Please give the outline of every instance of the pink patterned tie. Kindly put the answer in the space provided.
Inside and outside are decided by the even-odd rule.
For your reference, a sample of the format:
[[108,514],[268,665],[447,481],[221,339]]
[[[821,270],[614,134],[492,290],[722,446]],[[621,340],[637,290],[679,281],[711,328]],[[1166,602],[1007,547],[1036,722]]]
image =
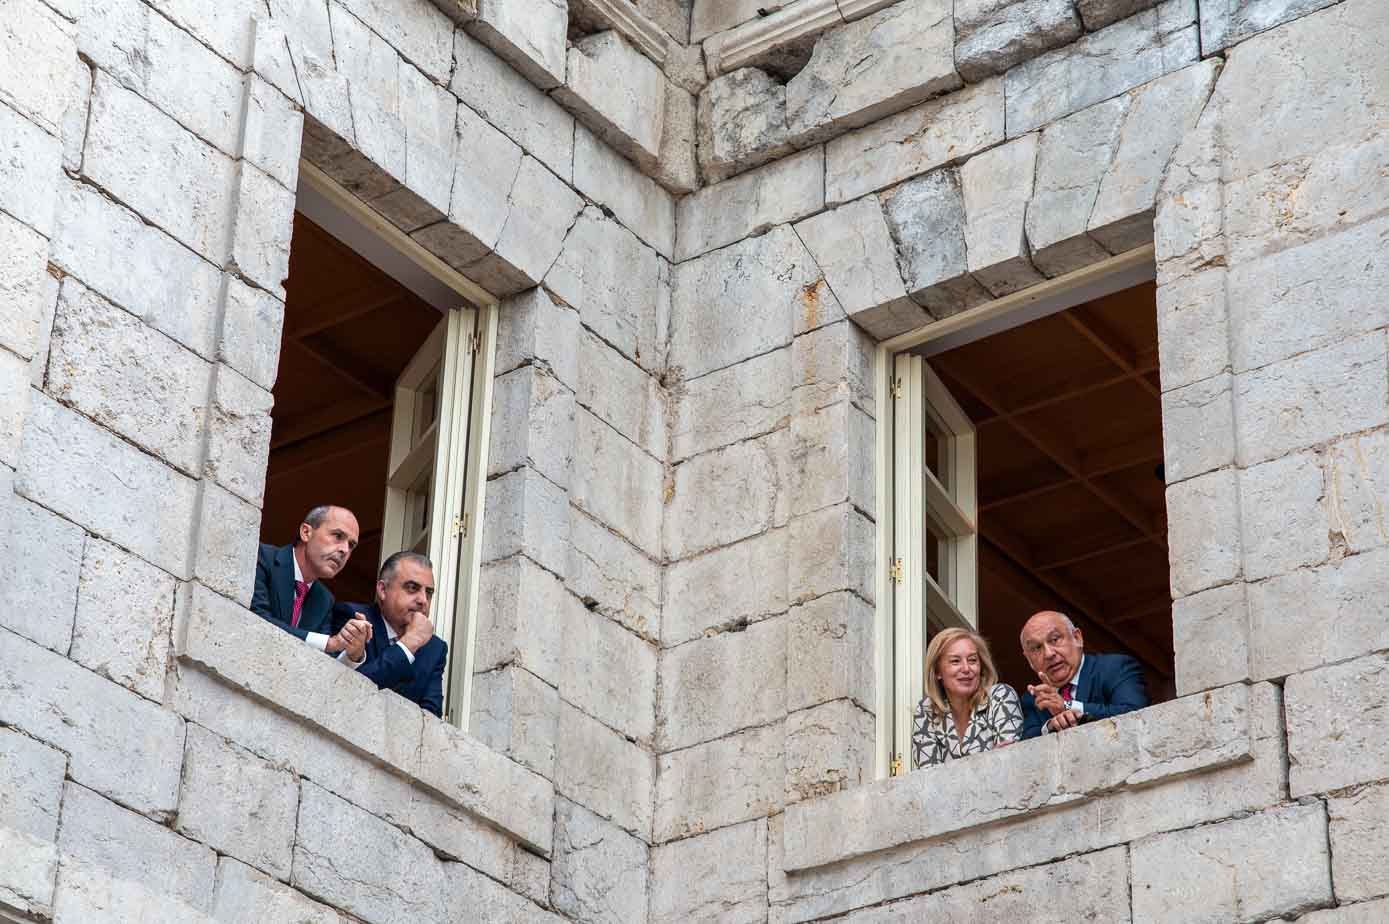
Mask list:
[[296,580],[295,585],[296,590],[293,603],[291,625],[298,628],[301,616],[303,604],[307,594],[309,585],[305,582]]
[[1072,683],[1068,683],[1061,688],[1060,693],[1064,702],[1068,704],[1072,702],[1072,698],[1075,690],[1075,685]]

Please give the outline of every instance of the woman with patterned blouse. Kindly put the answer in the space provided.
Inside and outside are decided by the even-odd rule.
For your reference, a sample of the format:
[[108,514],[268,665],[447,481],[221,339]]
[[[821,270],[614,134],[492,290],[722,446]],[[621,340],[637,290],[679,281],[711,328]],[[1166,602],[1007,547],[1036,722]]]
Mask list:
[[949,628],[938,633],[928,647],[926,655],[925,684],[926,694],[916,710],[912,742],[914,765],[921,768],[1016,742],[1023,722],[1018,695],[1009,685],[999,682],[987,641],[975,632],[962,628]]

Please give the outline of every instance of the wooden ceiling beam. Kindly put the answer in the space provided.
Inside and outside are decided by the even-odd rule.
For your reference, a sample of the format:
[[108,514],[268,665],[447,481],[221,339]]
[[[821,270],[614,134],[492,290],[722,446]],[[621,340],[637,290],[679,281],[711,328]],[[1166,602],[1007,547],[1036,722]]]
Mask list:
[[[1014,502],[1034,498],[1077,483],[1077,479],[1068,475],[1058,480],[1021,491],[991,499],[978,505],[981,513]],[[1100,466],[1086,468],[1083,473],[1086,478],[1099,478],[1146,463],[1161,463],[1164,459],[1161,453],[1146,452],[1136,454],[1131,458],[1118,459]]]
[[349,424],[361,419],[391,408],[391,402],[384,400],[359,400],[352,402],[339,402],[303,422],[288,426],[281,432],[272,434],[271,453],[275,452]]
[[364,393],[385,400],[393,398],[390,387],[383,388],[380,384],[368,381],[350,368],[347,361],[298,339],[286,342],[296,349],[304,352],[350,382]]
[[1112,362],[1118,366],[1131,378],[1138,382],[1152,397],[1159,397],[1160,391],[1137,369],[1137,363],[1125,355],[1121,349],[1092,322],[1088,323],[1074,311],[1061,312],[1063,318],[1083,337],[1101,351]]
[[1113,625],[1119,626],[1138,621],[1147,617],[1161,614],[1165,612],[1170,613],[1173,602],[1169,599],[1159,602],[1155,602],[1151,605],[1138,608],[1121,613],[1110,620]]
[[1051,571],[1071,566],[1107,554],[1145,544],[1149,541],[1145,535],[1132,538],[1108,543],[1056,559],[1038,562],[1035,569],[1039,572]]
[[[977,427],[1003,422],[1060,404],[1077,397],[1081,397],[1129,381],[1133,376],[1127,373],[1120,373],[1091,383],[1051,393],[1047,397],[1038,399],[1011,409],[993,411],[975,421]],[[1143,375],[1158,371],[1156,365],[1139,371]],[[946,379],[954,377],[952,370],[945,370]]]
[[355,453],[364,447],[389,442],[390,413],[383,410],[340,423],[330,429],[273,451],[267,480],[273,482],[298,472]]
[[319,321],[285,332],[288,338],[298,341],[349,322],[371,313],[388,307],[402,300],[404,296],[401,292],[387,292],[383,296],[334,314]]

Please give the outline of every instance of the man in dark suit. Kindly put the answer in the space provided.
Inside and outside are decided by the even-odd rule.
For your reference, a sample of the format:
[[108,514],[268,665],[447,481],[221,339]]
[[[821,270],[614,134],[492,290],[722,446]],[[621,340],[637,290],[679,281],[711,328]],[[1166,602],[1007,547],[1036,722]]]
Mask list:
[[1033,615],[1023,627],[1021,641],[1025,656],[1039,678],[1039,683],[1028,686],[1028,693],[1021,698],[1024,719],[1021,737],[1025,739],[1130,712],[1149,704],[1141,669],[1135,658],[1119,654],[1085,654],[1081,632],[1064,613],[1043,611]]
[[259,548],[251,609],[263,618],[313,647],[354,665],[360,663],[371,630],[364,621],[354,621],[334,631],[329,628],[335,598],[322,582],[340,573],[358,543],[359,529],[355,516],[346,507],[318,506],[305,515],[295,543],[281,547],[261,543]]
[[365,619],[372,629],[366,650],[366,661],[357,671],[370,678],[381,689],[389,689],[419,705],[432,714],[442,717],[443,697],[443,677],[447,654],[447,644],[436,636],[429,614],[435,588],[431,562],[427,557],[413,552],[398,552],[386,559],[381,568],[376,586],[376,601],[371,605],[341,603],[334,608],[333,621],[334,626],[344,626],[354,619]]

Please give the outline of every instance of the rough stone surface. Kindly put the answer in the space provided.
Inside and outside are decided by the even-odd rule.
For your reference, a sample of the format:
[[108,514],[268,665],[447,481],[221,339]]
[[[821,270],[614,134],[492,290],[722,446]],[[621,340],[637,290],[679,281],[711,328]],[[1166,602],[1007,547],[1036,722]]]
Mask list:
[[0,847],[7,859],[5,867],[0,870],[0,907],[20,914],[43,915],[49,913],[53,902],[59,859],[56,845],[0,823]]
[[787,804],[815,798],[861,785],[873,776],[875,721],[873,715],[848,700],[836,700],[789,714],[785,725],[786,797]]
[[51,133],[57,133],[69,104],[68,94],[72,86],[68,78],[70,62],[77,56],[73,26],[37,0],[14,0],[5,4],[5,23],[0,38],[0,97]]
[[1239,577],[1241,565],[1239,484],[1235,471],[1225,469],[1182,482],[1168,487],[1170,583],[1174,599]]
[[1162,398],[1164,457],[1164,473],[1169,484],[1233,464],[1235,459],[1235,433],[1232,379],[1228,373],[1223,373],[1165,393]]
[[[642,840],[650,841],[652,822],[652,794],[657,772],[651,754],[568,704],[561,704],[556,762],[555,788],[559,794],[591,810]],[[621,778],[625,784],[620,787],[609,787],[607,781]]]
[[63,857],[62,876],[53,900],[53,919],[56,924],[76,924],[87,921],[106,920],[147,924],[212,924],[213,920],[205,912],[205,907],[196,907],[167,893],[163,885],[133,880],[113,873],[104,866],[72,857]]
[[576,920],[601,924],[625,924],[646,919],[649,851],[645,844],[578,805],[562,799],[557,802],[555,855],[553,869],[552,903],[556,910]]
[[936,318],[942,318],[990,300],[989,293],[969,274],[966,247],[964,202],[957,171],[943,168],[882,193],[883,208],[896,250],[896,258],[908,295]]
[[1172,618],[1175,655],[1176,692],[1182,696],[1251,677],[1250,656],[1250,618],[1245,585],[1236,583],[1220,586],[1174,601]]
[[0,265],[0,327],[0,344],[21,358],[32,358],[39,349],[44,322],[44,291],[50,278],[45,271],[50,244],[40,233],[0,211]]
[[778,224],[797,220],[824,207],[824,148],[815,147],[720,183],[708,186],[681,200],[677,207],[678,236],[675,257],[681,262],[768,230]]
[[686,382],[675,396],[675,411],[671,439],[672,459],[677,462],[694,455],[772,432],[789,425],[791,406],[788,384],[791,376],[791,349],[782,348]]
[[641,637],[656,638],[661,622],[661,568],[656,562],[604,525],[571,505],[569,558],[566,585],[582,604],[616,621]]
[[[697,191],[701,184],[698,160],[698,103],[697,94],[704,84],[695,83],[684,86],[668,81],[666,85],[660,159],[651,174],[652,179],[676,196]],[[667,78],[671,61],[667,60]]]
[[787,523],[789,492],[782,490],[785,458],[785,431],[778,431],[760,439],[740,443],[687,460],[676,468],[664,525],[664,548],[668,557],[675,560],[754,536]]
[[574,164],[575,186],[596,201],[610,208],[618,219],[648,244],[668,259],[673,256],[676,232],[676,201],[653,180],[643,175],[630,163],[588,130],[582,127],[576,130]]
[[1313,453],[1296,453],[1240,471],[1240,519],[1244,577],[1251,581],[1319,563],[1330,554],[1329,526],[1324,495],[1324,480],[1320,460]]
[[170,633],[175,605],[175,579],[108,543],[93,538],[85,544],[69,658],[89,669],[156,702],[162,699],[170,647]]
[[757,622],[740,631],[730,631],[675,647],[663,652],[660,676],[661,709],[657,741],[662,751],[671,751],[716,738],[744,728],[765,724],[786,713],[786,673],[787,623],[784,617]]
[[1213,54],[1238,43],[1256,34],[1333,4],[1336,0],[1254,0],[1248,3],[1237,0],[1209,0],[1200,5],[1201,42],[1204,53]]
[[662,466],[610,426],[585,410],[579,409],[576,415],[576,457],[570,492],[570,502],[620,534],[649,555],[655,557],[661,550],[661,501],[664,471]]
[[955,5],[957,38],[954,50],[956,65],[963,80],[977,82],[990,76],[1002,74],[1015,65],[1058,47],[1075,41],[1083,32],[1073,4],[1064,0],[963,0]]
[[792,609],[787,621],[786,688],[787,709],[793,711],[840,699],[851,699],[865,709],[872,708],[876,686],[872,663],[874,612],[865,602],[849,593],[835,593],[808,602]]
[[311,901],[292,889],[230,857],[222,857],[218,864],[216,888],[212,911],[214,919],[225,924],[252,920],[293,922],[291,924],[340,924],[341,918],[335,910]]
[[786,123],[786,88],[771,76],[755,68],[742,68],[713,80],[700,92],[697,117],[699,165],[707,183],[717,183],[739,173],[769,162],[791,152],[790,133]]
[[647,168],[652,169],[660,156],[663,135],[666,86],[664,76],[657,65],[633,48],[614,29],[581,39],[569,47],[566,86],[555,93],[554,98],[572,112],[621,153]]
[[609,347],[589,331],[584,331],[578,338],[577,351],[580,370],[575,387],[577,403],[656,459],[664,458],[666,443],[666,396],[658,380],[626,357]]
[[469,32],[490,46],[499,55],[540,89],[546,90],[565,83],[565,56],[568,21],[567,4],[561,0],[538,0],[527,4],[483,3],[479,8],[479,16],[469,25]]
[[768,825],[765,820],[758,820],[653,848],[651,860],[657,886],[652,895],[650,918],[651,924],[674,924],[678,922],[723,922],[743,924],[767,920],[767,895],[766,868]]
[[492,415],[498,426],[489,448],[488,475],[494,477],[527,465],[563,489],[568,487],[574,460],[575,444],[575,410],[573,393],[542,368],[533,364],[521,367],[494,378]]
[[1332,797],[1327,803],[1333,881],[1338,901],[1355,901],[1379,896],[1385,892],[1382,871],[1389,860],[1389,839],[1386,835],[1386,823],[1389,819],[1389,789],[1383,786],[1372,786],[1341,797]]
[[[796,231],[825,275],[826,281],[843,311],[872,333],[883,339],[924,323],[925,315],[908,301],[896,258],[896,251],[877,196],[867,196],[852,203],[816,216],[797,225]],[[900,319],[901,329],[883,319]],[[829,322],[839,319],[832,315],[823,315],[821,320]]]
[[669,647],[721,630],[733,629],[786,611],[786,529],[775,529],[730,546],[672,564],[667,571],[667,602],[662,615],[662,643]]
[[1036,135],[1028,135],[972,158],[961,168],[960,177],[966,216],[965,239],[969,270],[977,281],[995,296],[1007,295],[1040,281],[1042,277],[1033,266],[1026,239],[1025,220],[1036,172],[1038,140]]
[[769,815],[784,800],[784,724],[779,723],[749,730],[660,756],[656,789],[654,837],[660,843]]
[[63,753],[36,740],[9,729],[0,729],[0,826],[44,842],[55,842],[58,834],[63,786],[67,760]]
[[578,608],[566,621],[564,629],[564,656],[560,684],[561,695],[568,701],[618,731],[640,742],[649,742],[655,732],[656,650],[651,644],[639,638],[603,615]]
[[2,503],[6,529],[0,533],[0,625],[55,652],[66,653],[70,645],[76,609],[79,573],[82,561],[85,536],[81,528],[22,498],[9,496]]
[[[1258,920],[1319,906],[1332,899],[1325,809],[1319,804],[1277,810],[1239,820],[1157,836],[1136,842],[1132,847],[1133,915],[1142,920],[1175,919],[1194,922],[1219,922],[1234,919]],[[1160,871],[1195,864],[1208,873],[1180,884]],[[1215,858],[1238,858],[1238,862],[1220,862]]]
[[1385,700],[1389,695],[1389,658],[1379,653],[1340,664],[1291,675],[1285,683],[1289,768],[1289,791],[1294,798],[1313,793],[1330,791],[1383,778],[1386,744],[1382,718]]
[[525,670],[509,665],[500,669],[473,675],[472,699],[469,732],[485,745],[546,777],[552,776],[560,697],[555,689]]

